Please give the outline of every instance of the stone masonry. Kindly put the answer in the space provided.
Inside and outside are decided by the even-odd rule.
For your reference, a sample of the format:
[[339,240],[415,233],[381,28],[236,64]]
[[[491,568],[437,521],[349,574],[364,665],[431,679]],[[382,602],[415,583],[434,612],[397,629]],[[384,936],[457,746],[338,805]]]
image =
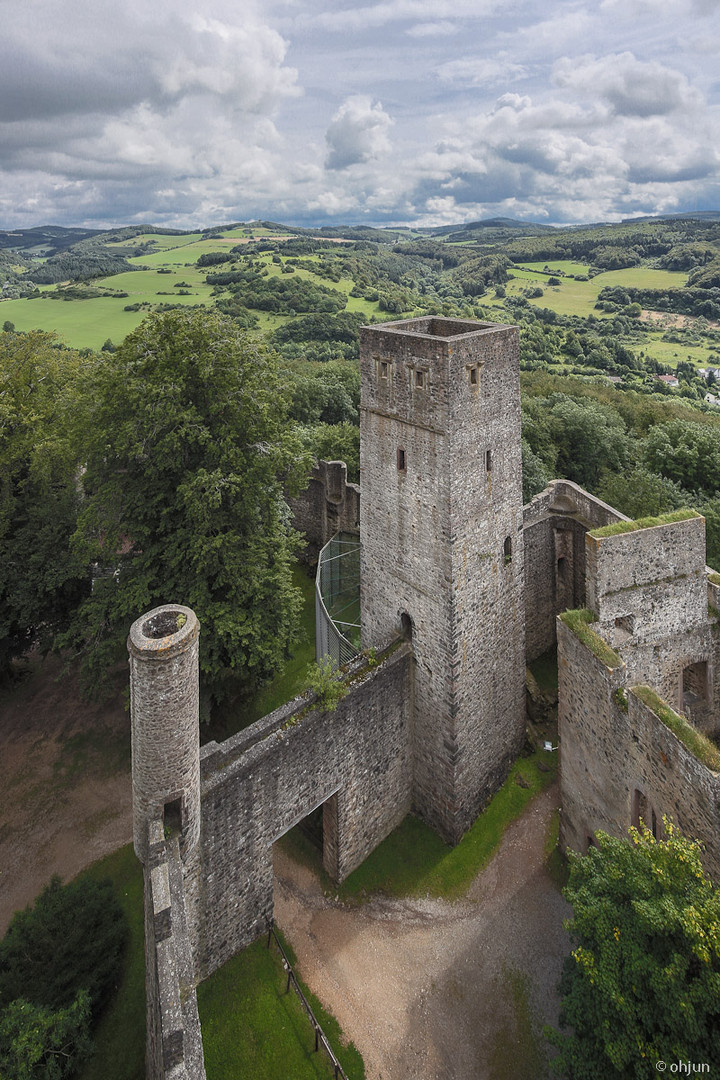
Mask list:
[[524,582],[518,339],[516,327],[438,318],[424,318],[364,328],[361,334],[361,601],[363,642],[369,646],[405,626],[412,636],[416,667],[413,808],[449,842],[457,842],[504,779],[524,740]]
[[[642,817],[658,831],[663,812],[705,843],[708,869],[720,874],[720,774],[705,766],[662,720],[662,698],[709,736],[720,732],[719,621],[720,589],[705,571],[704,520],[698,516],[617,531],[625,517],[567,480],[554,481],[525,508],[521,504],[519,351],[516,327],[429,317],[362,328],[361,497],[341,462],[318,463],[305,494],[292,502],[297,526],[306,532],[311,559],[336,530],[360,529],[363,645],[379,650],[377,663],[361,655],[346,671],[349,691],[334,713],[321,712],[309,695],[289,703],[224,742],[198,746],[198,620],[188,607],[169,604],[141,616],[130,630],[135,849],[144,867],[148,1033],[147,1074],[150,1080],[205,1080],[196,985],[268,928],[273,916],[272,843],[310,813],[322,806],[324,866],[332,879],[342,882],[413,808],[451,843],[457,841],[502,782],[525,737],[525,664],[558,643],[563,844],[583,852],[598,828],[621,835]],[[560,613],[585,607],[592,622],[582,640]]]

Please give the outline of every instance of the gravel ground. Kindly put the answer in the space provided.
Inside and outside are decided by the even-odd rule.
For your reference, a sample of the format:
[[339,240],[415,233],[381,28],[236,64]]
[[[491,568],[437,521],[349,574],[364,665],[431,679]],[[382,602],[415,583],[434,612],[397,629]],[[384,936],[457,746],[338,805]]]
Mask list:
[[476,877],[463,901],[375,898],[360,906],[347,906],[324,896],[317,876],[275,847],[275,918],[297,953],[300,974],[364,1056],[368,1080],[535,1080],[544,1073],[542,1041],[535,1038],[544,1022],[557,1023],[557,985],[569,939],[561,924],[571,912],[543,866],[543,842],[559,796],[555,785],[538,797],[508,830],[492,862]]

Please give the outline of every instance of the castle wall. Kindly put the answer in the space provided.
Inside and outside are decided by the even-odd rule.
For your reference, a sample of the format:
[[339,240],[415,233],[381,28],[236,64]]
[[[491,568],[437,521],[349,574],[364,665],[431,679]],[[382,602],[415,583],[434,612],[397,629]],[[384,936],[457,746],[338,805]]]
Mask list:
[[662,831],[661,819],[664,814],[689,837],[700,839],[704,843],[703,864],[714,881],[720,879],[720,775],[705,767],[648,706],[630,689],[627,693],[627,712],[622,708],[617,692],[629,675],[624,663],[615,668],[606,667],[560,619],[558,625],[559,689],[559,726],[561,745],[561,844],[583,853],[597,828],[621,838],[636,820],[640,806],[646,823],[650,828],[654,813],[657,830]]
[[[349,668],[349,693],[330,714],[312,707],[312,698],[295,699],[223,743],[208,743],[201,751],[200,843],[183,852],[181,832],[167,839],[162,808],[148,811],[139,828],[145,883],[146,987],[148,1014],[147,1076],[152,1080],[205,1080],[195,986],[268,928],[273,918],[272,843],[318,806],[323,804],[324,866],[334,880],[343,881],[405,817],[410,808],[412,779],[410,744],[413,657],[408,643],[400,642],[372,665],[362,656]],[[143,716],[136,712],[136,731],[143,729]]]
[[316,564],[319,551],[338,531],[358,532],[360,516],[360,486],[347,483],[347,465],[343,462],[321,460],[314,465],[306,490],[288,500],[294,519],[294,527],[306,535],[307,543],[303,558],[311,565]]
[[628,519],[569,480],[553,480],[545,490],[537,495],[523,508],[525,561],[525,609],[526,659],[530,663],[556,643],[556,616],[563,611],[585,606],[585,534],[590,529]]
[[332,713],[309,709],[304,699],[293,701],[220,745],[211,742],[202,750],[202,857],[198,870],[202,912],[195,960],[198,980],[208,975],[267,928],[273,916],[272,843],[320,804],[324,804],[324,863],[332,879],[342,881],[400,823],[410,808],[411,785],[410,741],[412,652],[405,643],[373,669],[360,657],[349,694]]
[[205,1080],[202,1040],[197,1004],[192,957],[192,939],[185,915],[183,873],[178,840],[165,842],[162,820],[158,818],[148,825],[148,860],[144,877],[147,1033],[146,1075],[153,1080]]
[[[677,711],[695,708],[701,727],[705,727],[714,695],[715,648],[708,613],[708,587],[705,563],[705,537],[704,518],[697,516],[684,521],[670,522],[609,536],[587,535],[587,606],[598,616],[597,631],[626,660],[628,685],[648,684]],[[701,695],[684,694],[683,671],[694,664],[706,664]]]

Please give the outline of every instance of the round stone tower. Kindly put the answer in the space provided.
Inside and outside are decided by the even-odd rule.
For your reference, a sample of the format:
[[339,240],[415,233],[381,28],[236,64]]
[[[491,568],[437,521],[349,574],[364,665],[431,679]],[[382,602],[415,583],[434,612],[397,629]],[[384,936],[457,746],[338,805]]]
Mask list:
[[128,640],[131,675],[131,704],[134,849],[139,859],[146,862],[148,823],[158,819],[163,820],[166,836],[179,835],[181,855],[185,859],[198,842],[200,831],[199,668],[199,623],[192,609],[178,605],[165,605],[147,613],[133,623]]

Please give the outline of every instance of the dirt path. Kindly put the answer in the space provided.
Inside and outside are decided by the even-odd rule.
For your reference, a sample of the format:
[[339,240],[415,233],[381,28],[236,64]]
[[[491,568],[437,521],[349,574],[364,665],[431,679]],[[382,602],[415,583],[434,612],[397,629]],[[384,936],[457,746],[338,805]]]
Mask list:
[[0,760],[2,764],[0,807],[0,937],[4,934],[13,912],[31,902],[55,872],[66,881],[97,859],[128,842],[132,836],[129,716],[120,705],[77,707],[77,687],[72,679],[59,679],[59,663],[51,659],[43,664],[32,662],[27,678],[11,692],[0,695]]
[[548,876],[543,864],[543,842],[558,797],[555,785],[532,803],[523,816],[509,828],[492,863],[477,877],[464,901],[375,899],[360,907],[341,906],[324,896],[317,878],[276,847],[275,919],[296,950],[301,975],[362,1053],[369,1080],[535,1080],[543,1074],[543,1059],[536,1036],[543,1022],[557,1022],[556,984],[570,943],[561,922],[571,911]]

